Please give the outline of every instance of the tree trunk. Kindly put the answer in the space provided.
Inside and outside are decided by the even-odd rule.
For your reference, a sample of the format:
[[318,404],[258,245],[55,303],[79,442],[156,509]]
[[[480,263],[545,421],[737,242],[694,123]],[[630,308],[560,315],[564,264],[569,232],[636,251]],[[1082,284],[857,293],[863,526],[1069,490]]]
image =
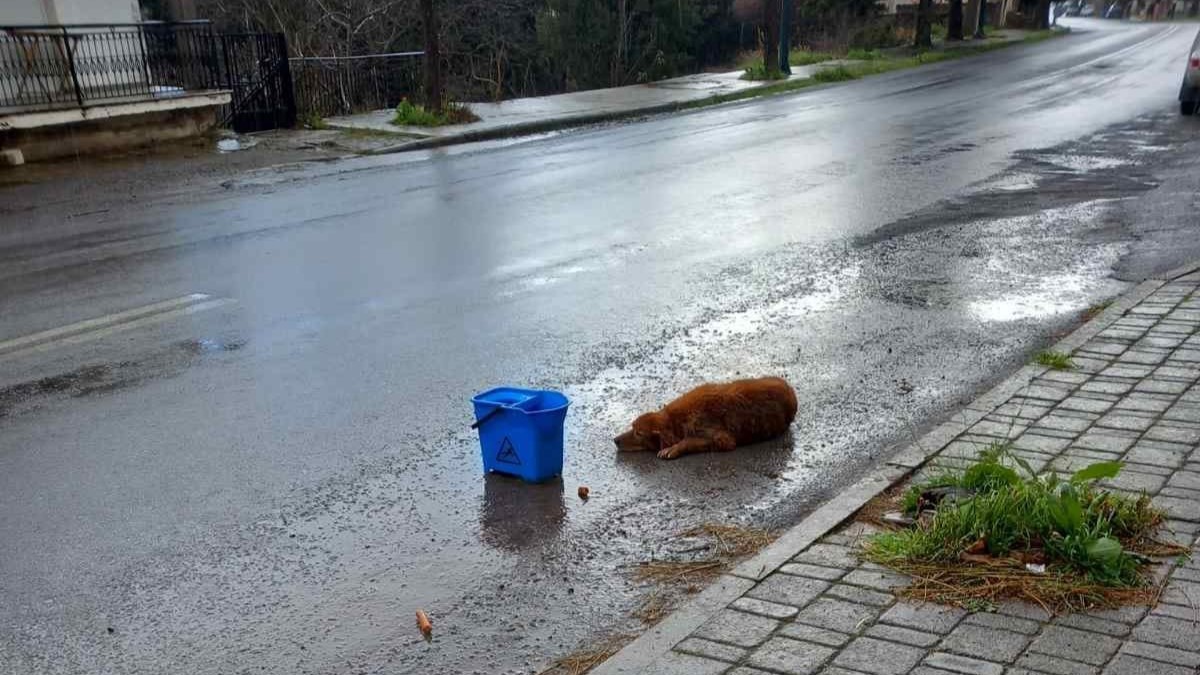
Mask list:
[[963,32],[964,38],[968,35],[978,38],[980,29],[980,10],[983,0],[967,0],[964,10]]
[[914,46],[919,49],[932,47],[932,23],[931,18],[933,6],[933,0],[920,0],[918,7],[916,25]]
[[420,0],[420,8],[423,26],[424,46],[424,84],[425,106],[427,110],[438,112],[442,110],[444,102],[440,64],[440,55],[437,18],[434,6],[434,0]]
[[960,41],[964,38],[963,33],[964,15],[963,0],[951,0],[950,3],[946,40]]
[[765,0],[763,6],[764,44],[764,63],[765,69],[768,74],[778,73],[780,64],[779,51],[780,38],[781,0]]
[[1035,27],[1040,30],[1048,29],[1050,26],[1049,12],[1051,0],[1038,0],[1035,9]]

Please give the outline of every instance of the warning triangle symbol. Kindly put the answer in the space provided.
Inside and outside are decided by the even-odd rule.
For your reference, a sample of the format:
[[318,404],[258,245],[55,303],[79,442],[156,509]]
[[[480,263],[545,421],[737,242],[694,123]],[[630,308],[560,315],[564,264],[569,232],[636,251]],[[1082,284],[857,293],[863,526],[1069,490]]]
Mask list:
[[516,465],[521,465],[521,461],[512,444],[509,438],[505,437],[496,456],[496,461]]

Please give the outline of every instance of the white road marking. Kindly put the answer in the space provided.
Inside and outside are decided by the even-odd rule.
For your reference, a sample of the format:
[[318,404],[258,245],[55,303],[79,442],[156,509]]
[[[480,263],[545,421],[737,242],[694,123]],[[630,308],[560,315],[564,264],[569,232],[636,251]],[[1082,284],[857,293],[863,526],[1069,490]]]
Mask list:
[[17,338],[0,342],[0,358],[22,353],[38,352],[97,339],[120,332],[192,314],[230,304],[234,300],[226,298],[213,299],[210,295],[197,293],[83,321]]

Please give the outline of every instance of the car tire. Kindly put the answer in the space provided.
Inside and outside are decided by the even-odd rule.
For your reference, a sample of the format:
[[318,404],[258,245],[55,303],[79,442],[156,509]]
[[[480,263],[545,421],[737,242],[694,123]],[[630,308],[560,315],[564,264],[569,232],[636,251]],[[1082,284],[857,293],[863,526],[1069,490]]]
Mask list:
[[1180,102],[1180,111],[1183,116],[1191,116],[1195,114],[1197,110],[1197,101],[1185,100]]

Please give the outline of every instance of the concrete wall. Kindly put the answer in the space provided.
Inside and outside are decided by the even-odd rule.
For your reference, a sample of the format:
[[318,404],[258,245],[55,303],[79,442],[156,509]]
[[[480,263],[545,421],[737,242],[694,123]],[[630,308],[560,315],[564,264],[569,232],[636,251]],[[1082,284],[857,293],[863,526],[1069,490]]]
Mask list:
[[[67,24],[92,23],[132,23],[140,20],[140,11],[137,0],[43,0],[47,6],[47,13],[50,23]],[[16,0],[23,3],[29,0]]]
[[0,25],[39,24],[44,24],[49,22],[43,0],[1,0],[0,5]]

